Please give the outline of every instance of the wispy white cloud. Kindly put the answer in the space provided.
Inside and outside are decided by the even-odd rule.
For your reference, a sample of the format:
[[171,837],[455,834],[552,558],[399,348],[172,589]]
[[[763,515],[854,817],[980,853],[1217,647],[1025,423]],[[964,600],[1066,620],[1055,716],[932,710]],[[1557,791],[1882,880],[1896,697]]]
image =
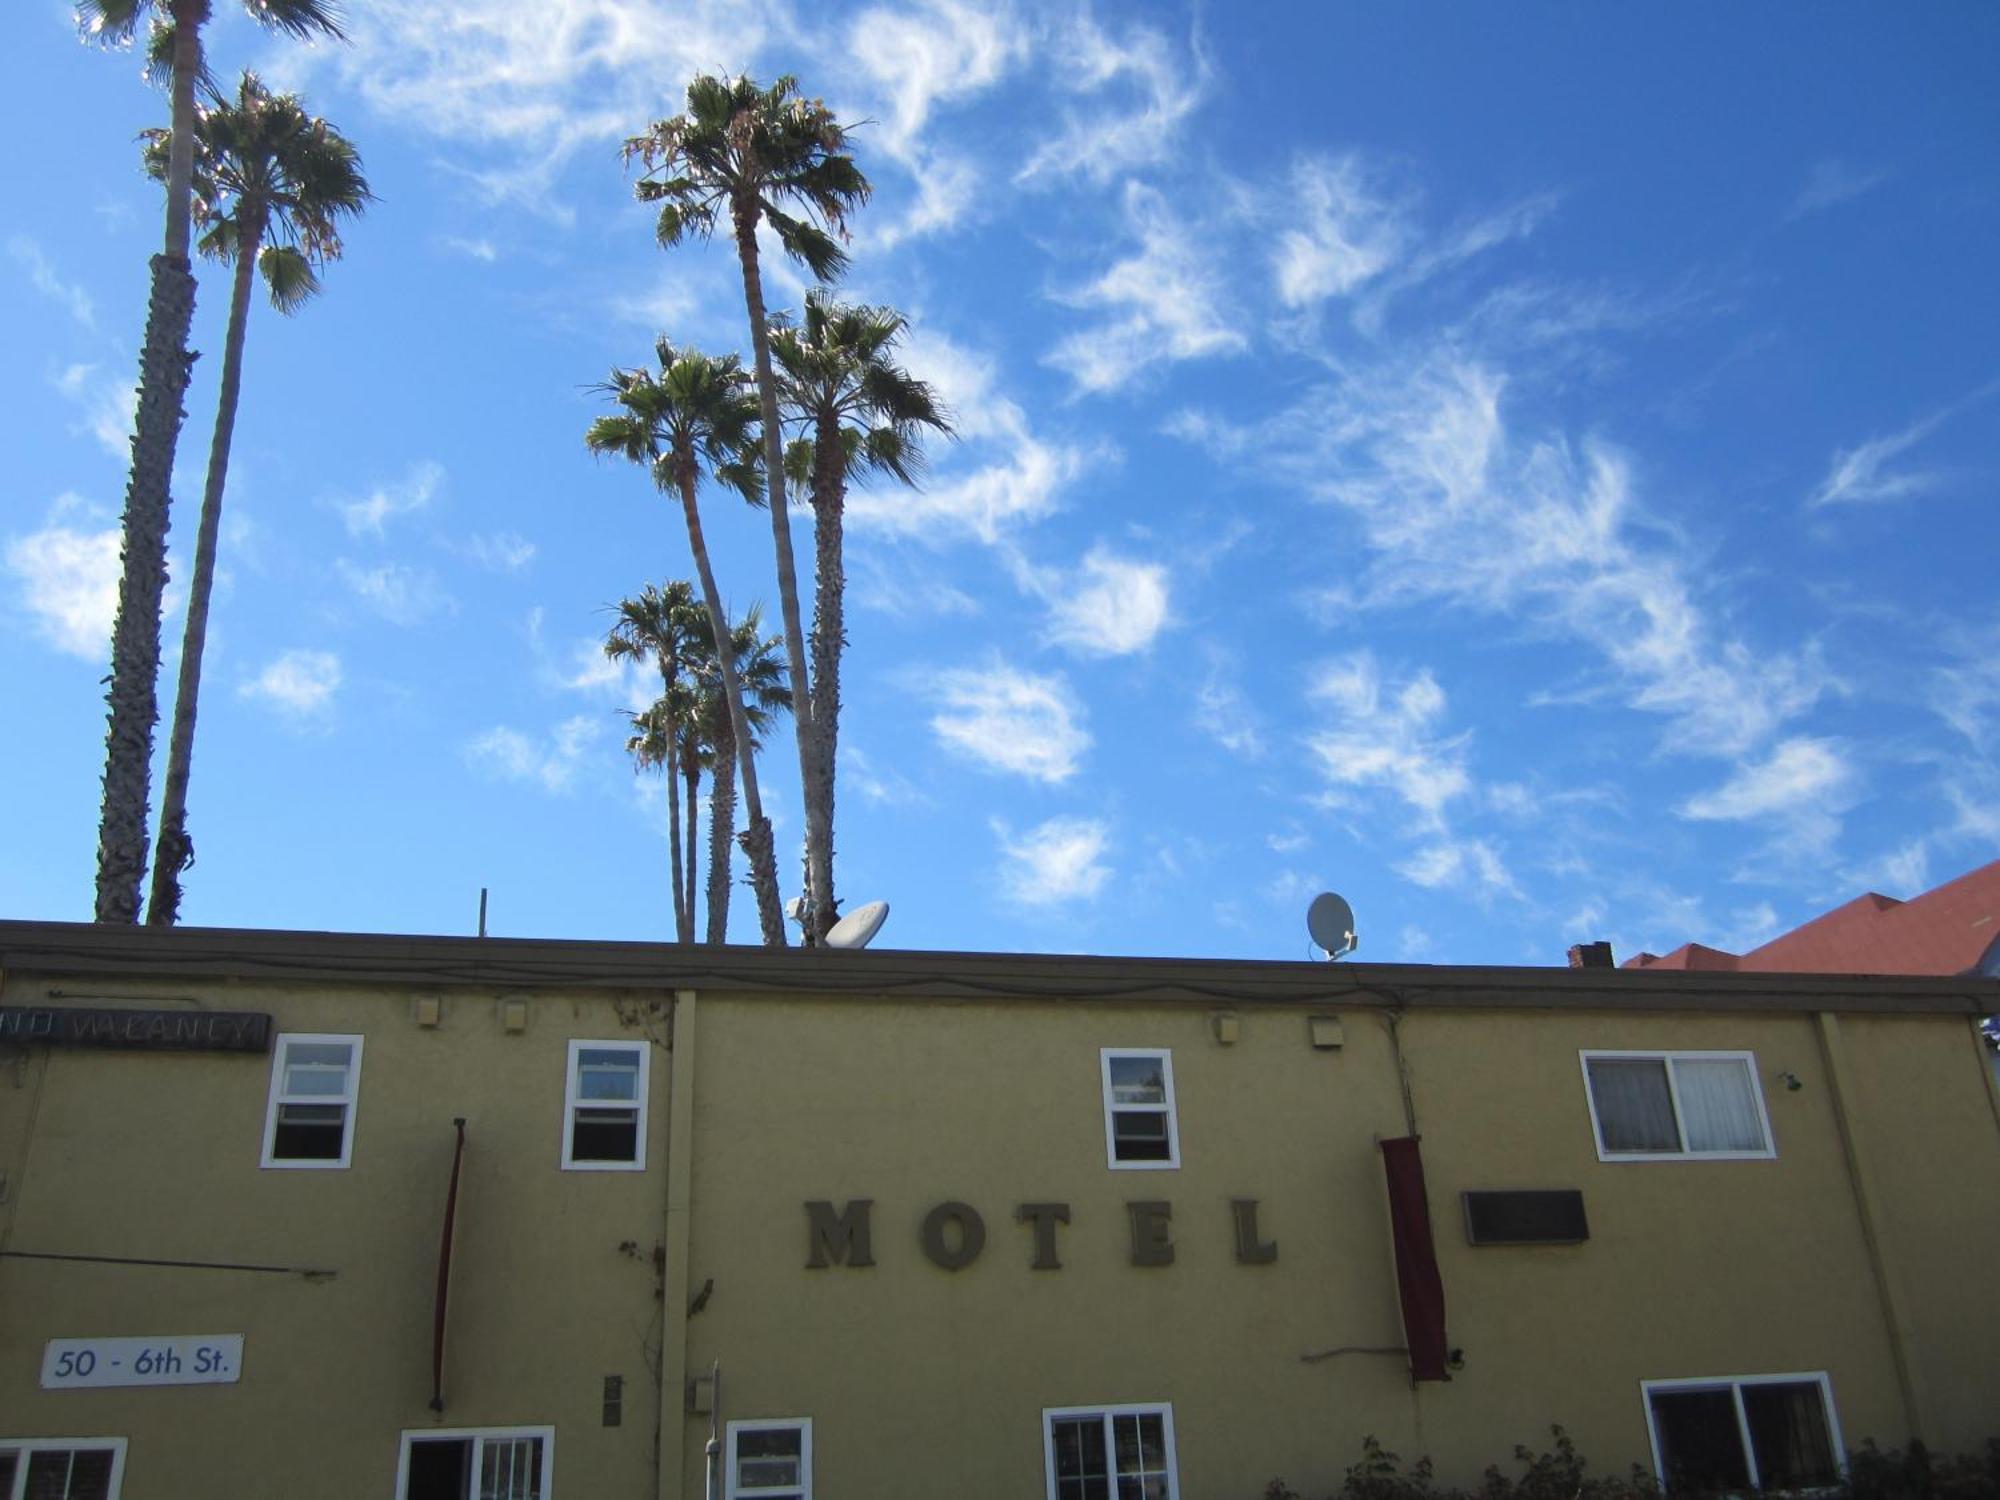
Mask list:
[[431,569],[400,563],[384,563],[373,566],[362,566],[342,557],[334,564],[339,577],[364,605],[390,623],[403,626],[413,626],[456,608],[456,603]]
[[497,263],[500,251],[491,240],[484,238],[471,238],[448,235],[442,242],[443,247],[457,254],[489,264]]
[[1093,898],[1102,890],[1113,872],[1104,862],[1109,842],[1109,830],[1101,819],[1056,816],[1016,837],[1006,822],[996,819],[991,823],[1005,860],[1000,873],[1002,888],[1008,898],[1023,905],[1042,906]]
[[1232,318],[1223,276],[1206,258],[1201,237],[1189,233],[1187,222],[1157,189],[1132,181],[1125,186],[1122,207],[1129,234],[1139,242],[1137,251],[1114,263],[1096,280],[1060,294],[1059,300],[1075,307],[1106,310],[1107,319],[1066,336],[1047,354],[1045,362],[1067,373],[1081,392],[1102,393],[1117,390],[1159,363],[1242,353],[1249,343]]
[[344,680],[341,658],[333,652],[292,648],[281,653],[254,676],[238,685],[239,697],[265,703],[294,720],[308,720],[324,716],[332,709],[334,697]]
[[[1214,646],[1205,647],[1206,671],[1195,691],[1194,720],[1197,727],[1233,755],[1251,759],[1261,758],[1266,752],[1265,733],[1260,716],[1249,702],[1240,685],[1241,665],[1239,658]],[[1299,833],[1299,847],[1303,847],[1304,835]],[[1272,848],[1282,850],[1282,846],[1273,841]]]
[[76,321],[86,328],[95,329],[94,305],[90,296],[79,286],[65,280],[38,244],[26,235],[16,234],[8,239],[8,253],[23,269],[36,290],[65,307]]
[[1430,889],[1464,889],[1481,898],[1504,895],[1521,899],[1522,891],[1497,851],[1487,842],[1478,838],[1432,842],[1393,866],[1398,873],[1415,884]]
[[494,779],[536,785],[553,794],[569,791],[582,758],[603,738],[604,724],[597,718],[578,715],[560,722],[547,736],[532,736],[507,726],[495,726],[474,737],[464,747],[465,760],[475,769]]
[[1438,734],[1446,706],[1445,695],[1428,668],[1398,683],[1385,683],[1372,652],[1361,650],[1321,665],[1310,684],[1309,697],[1326,710],[1329,726],[1309,736],[1308,744],[1328,780],[1337,788],[1374,787],[1390,791],[1419,816],[1422,827],[1442,830],[1445,808],[1472,788],[1465,765],[1468,737]]
[[985,668],[946,670],[935,675],[931,689],[942,708],[929,722],[942,744],[986,768],[1055,784],[1073,776],[1092,741],[1082,722],[1085,713],[1062,677],[1026,673],[997,660]]
[[1886,181],[1889,175],[1886,171],[1866,169],[1829,157],[1814,164],[1800,188],[1786,217],[1788,222],[1860,197]]
[[1169,623],[1169,573],[1163,565],[1119,557],[1103,547],[1093,547],[1076,570],[1027,570],[1026,578],[1031,588],[1048,601],[1051,612],[1044,639],[1082,657],[1127,656],[1146,650]]
[[1101,185],[1128,171],[1162,162],[1177,150],[1180,131],[1207,93],[1212,68],[1197,40],[1184,58],[1164,32],[1138,24],[1113,35],[1085,12],[1059,27],[1043,48],[1047,75],[1091,105],[1065,109],[1061,132],[1040,145],[1016,175],[1016,183],[1042,185],[1079,175]]
[[413,465],[403,479],[381,483],[360,499],[333,501],[333,507],[339,513],[350,537],[382,539],[391,520],[415,514],[429,507],[443,482],[446,473],[441,465],[433,461],[423,461]]
[[1686,799],[1680,807],[1683,816],[1699,820],[1746,820],[1793,815],[1805,810],[1823,808],[1847,798],[1856,774],[1838,744],[1823,738],[1795,737],[1778,743],[1767,758],[1742,766],[1720,786]]
[[129,460],[131,439],[135,424],[137,391],[130,379],[102,371],[95,364],[79,363],[66,366],[53,382],[58,392],[79,408],[82,423],[71,431],[89,434],[108,454],[121,461]]
[[1303,158],[1295,164],[1281,196],[1287,201],[1286,228],[1278,237],[1273,259],[1278,295],[1287,306],[1300,307],[1349,294],[1388,268],[1404,249],[1408,233],[1400,209],[1387,202],[1372,180],[1358,152],[1339,156]]
[[1962,411],[2000,392],[2000,380],[1985,385],[1887,437],[1874,438],[1834,454],[1827,476],[1806,503],[1809,510],[1837,504],[1871,503],[1908,498],[1937,489],[1949,479],[1948,473],[1935,470],[1891,470],[1891,461],[1924,440]]
[[54,519],[37,531],[7,540],[4,566],[19,584],[19,600],[40,636],[61,651],[90,661],[107,659],[121,569],[120,532],[116,525],[82,530],[62,518],[86,507],[77,497],[68,494],[57,502]]
[[490,571],[502,573],[515,573],[525,569],[537,554],[537,546],[515,531],[473,535],[465,545],[466,552],[476,563]]

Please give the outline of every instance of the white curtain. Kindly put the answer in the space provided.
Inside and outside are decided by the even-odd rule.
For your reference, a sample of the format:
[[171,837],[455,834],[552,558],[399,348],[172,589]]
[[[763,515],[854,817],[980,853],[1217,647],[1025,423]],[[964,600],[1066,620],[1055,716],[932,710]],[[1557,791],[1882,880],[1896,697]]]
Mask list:
[[1673,1065],[1676,1089],[1689,1152],[1762,1151],[1767,1145],[1757,1106],[1754,1081],[1746,1060],[1736,1058],[1717,1059],[1675,1059]]

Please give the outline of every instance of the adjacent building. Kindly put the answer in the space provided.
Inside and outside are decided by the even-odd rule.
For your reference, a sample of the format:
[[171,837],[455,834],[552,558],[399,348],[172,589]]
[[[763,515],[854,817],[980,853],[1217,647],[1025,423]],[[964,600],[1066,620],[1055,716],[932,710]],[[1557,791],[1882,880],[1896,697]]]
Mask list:
[[2000,1093],[1982,1059],[1976,1019],[1994,1008],[1992,980],[837,952],[0,923],[0,1497],[155,1500],[198,1494],[444,1500],[948,1495],[1072,1499],[1253,1495],[1280,1474],[1303,1493],[1332,1489],[1368,1434],[1464,1483],[1559,1421],[1599,1468],[1645,1467],[1730,1485],[1810,1484],[1864,1438],[1971,1449],[1994,1432],[1992,1350],[2000,1344]]

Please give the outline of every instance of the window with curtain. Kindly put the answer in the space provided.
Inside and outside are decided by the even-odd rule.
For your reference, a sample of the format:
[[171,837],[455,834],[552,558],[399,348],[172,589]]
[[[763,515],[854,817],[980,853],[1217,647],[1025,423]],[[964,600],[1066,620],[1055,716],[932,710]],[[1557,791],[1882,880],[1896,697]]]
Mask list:
[[1806,1374],[1644,1382],[1644,1390],[1657,1474],[1670,1486],[1699,1492],[1737,1489],[1790,1490],[1837,1484],[1841,1477],[1841,1449],[1828,1377],[1818,1372]]
[[550,1470],[554,1437],[553,1427],[404,1432],[399,1465],[397,1500],[546,1500],[551,1492]]
[[1602,1160],[1752,1159],[1775,1156],[1753,1054],[1746,1052],[1588,1052],[1581,1053],[1590,1111]]
[[1120,1405],[1111,1407],[1050,1409],[1044,1412],[1045,1467],[1048,1500],[1178,1500],[1171,1406]]

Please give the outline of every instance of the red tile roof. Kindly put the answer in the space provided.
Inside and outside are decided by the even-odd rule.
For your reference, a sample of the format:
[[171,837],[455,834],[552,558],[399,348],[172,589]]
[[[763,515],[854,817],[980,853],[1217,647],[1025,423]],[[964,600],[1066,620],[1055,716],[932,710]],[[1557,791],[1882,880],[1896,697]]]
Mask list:
[[1870,891],[1740,956],[1690,942],[1661,957],[1641,952],[1622,967],[1760,972],[1950,975],[1972,968],[2000,933],[2000,859],[1905,902]]

